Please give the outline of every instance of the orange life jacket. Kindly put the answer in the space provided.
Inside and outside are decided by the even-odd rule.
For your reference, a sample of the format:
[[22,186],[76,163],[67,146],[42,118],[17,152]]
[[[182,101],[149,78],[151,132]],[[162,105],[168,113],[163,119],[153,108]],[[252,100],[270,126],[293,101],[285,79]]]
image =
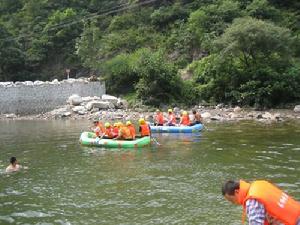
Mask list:
[[169,123],[174,124],[175,126],[176,122],[176,119],[173,113],[169,113]]
[[133,139],[133,138],[130,131],[128,127],[124,126],[121,126],[119,130],[119,133],[122,135],[120,135],[122,139]]
[[116,136],[117,136],[119,132],[119,130],[117,126],[114,126],[112,130],[112,131],[115,137]]
[[182,115],[181,122],[182,126],[183,125],[189,126],[190,124],[190,120],[188,115]]
[[131,124],[126,126],[129,128],[132,138],[135,139],[136,134],[135,127]]
[[100,122],[99,121],[97,126],[101,129],[99,130],[103,133],[105,133],[105,129],[104,125]]
[[163,124],[164,122],[164,118],[162,113],[160,111],[156,116],[156,118],[155,119],[157,124]]
[[115,136],[111,127],[107,127],[105,131],[105,136],[107,136],[109,138],[114,138]]
[[[238,200],[240,204],[244,206],[244,214],[246,209],[246,201],[249,199],[255,199],[264,205],[267,213],[269,215],[280,222],[286,225],[295,225],[297,221],[300,217],[300,203],[296,201],[274,185],[264,180],[252,182],[251,184],[241,180],[240,183],[239,195]],[[265,225],[269,224],[266,220]]]
[[95,128],[94,127],[94,131],[96,135],[97,136],[101,136],[104,132],[105,134],[105,128],[101,122],[98,122]]
[[146,136],[150,136],[150,129],[148,124],[146,122],[145,124],[141,124],[140,127],[140,132],[142,137]]

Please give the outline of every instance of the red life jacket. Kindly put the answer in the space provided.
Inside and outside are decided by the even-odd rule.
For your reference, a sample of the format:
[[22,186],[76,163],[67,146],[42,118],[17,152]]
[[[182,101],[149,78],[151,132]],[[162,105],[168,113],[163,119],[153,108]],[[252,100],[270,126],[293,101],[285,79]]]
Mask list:
[[182,115],[181,122],[182,125],[189,126],[190,124],[189,116],[187,115]]
[[156,123],[159,124],[163,124],[164,122],[164,118],[162,113],[160,111],[156,116],[155,120],[156,118]]
[[[297,221],[300,217],[300,203],[296,201],[274,185],[264,180],[256,181],[250,184],[242,180],[241,179],[240,184],[239,195],[238,200],[240,204],[244,206],[244,213],[246,209],[246,201],[249,199],[255,199],[264,205],[266,210],[267,214],[274,218],[276,220],[286,225],[295,225]],[[265,221],[265,225],[269,225],[268,221]]]
[[107,127],[105,131],[105,136],[107,136],[109,138],[114,138],[114,136],[115,136],[111,127]]
[[140,132],[142,137],[146,136],[150,136],[150,129],[147,123],[143,124],[141,124],[140,127]]
[[175,126],[176,122],[176,119],[173,113],[169,113],[169,123],[174,124]]

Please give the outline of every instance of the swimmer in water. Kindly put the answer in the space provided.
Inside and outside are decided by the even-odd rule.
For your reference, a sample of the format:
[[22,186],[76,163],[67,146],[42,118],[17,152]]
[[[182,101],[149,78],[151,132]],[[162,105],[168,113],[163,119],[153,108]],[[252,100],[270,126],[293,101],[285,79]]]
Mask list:
[[15,172],[20,170],[21,169],[21,165],[19,164],[16,158],[17,157],[11,157],[10,160],[10,165],[6,168],[6,172]]

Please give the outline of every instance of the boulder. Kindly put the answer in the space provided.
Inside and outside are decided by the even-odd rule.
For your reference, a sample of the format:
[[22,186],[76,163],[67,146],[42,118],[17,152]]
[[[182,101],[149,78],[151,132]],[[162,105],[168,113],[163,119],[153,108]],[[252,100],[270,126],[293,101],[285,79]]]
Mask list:
[[220,103],[214,108],[219,109],[226,107],[225,106],[225,104],[224,103]]
[[31,86],[29,85],[33,85],[35,84],[31,81],[24,81],[23,83],[26,85]]
[[6,114],[6,118],[16,118],[17,116],[16,115],[12,113],[13,114]]
[[228,114],[229,118],[234,119],[238,117],[238,115],[233,112],[231,112]]
[[85,107],[83,106],[75,106],[72,110],[73,112],[78,113],[79,111],[83,111],[81,112],[86,111]]
[[111,106],[110,102],[100,101],[90,101],[92,102],[88,102],[85,107],[86,109],[90,111],[90,110],[94,108],[103,109],[107,109]]
[[78,95],[74,94],[75,95],[71,95],[68,99],[67,102],[72,105],[76,106],[80,105],[83,101],[82,97]]
[[53,84],[60,84],[60,82],[56,79],[55,79],[50,83]]
[[300,113],[300,105],[296,105],[294,108],[294,112],[296,113]]
[[206,113],[202,113],[201,116],[202,118],[207,119],[211,118],[211,114],[208,112],[204,112]]
[[241,112],[241,108],[238,106],[236,106],[233,111],[236,113],[237,113]]
[[104,96],[103,94],[101,98],[102,100],[103,101],[110,102],[114,104],[115,105],[117,105],[118,99],[117,97],[109,95],[104,94]]
[[129,103],[125,100],[123,100],[119,98],[118,97],[117,108],[122,109],[127,109],[129,105]]
[[62,114],[62,117],[67,117],[71,116],[71,112],[66,112]]
[[45,83],[42,81],[37,80],[36,82],[35,80],[33,84],[36,85],[41,85]]
[[268,112],[265,112],[262,116],[263,119],[271,119],[272,118],[272,114]]

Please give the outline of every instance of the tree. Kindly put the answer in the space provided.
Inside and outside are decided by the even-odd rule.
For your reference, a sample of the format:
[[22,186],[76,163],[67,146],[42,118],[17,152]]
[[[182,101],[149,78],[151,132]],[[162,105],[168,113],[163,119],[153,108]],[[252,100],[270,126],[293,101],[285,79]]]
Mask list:
[[18,76],[24,63],[24,56],[16,40],[7,30],[0,22],[0,81],[7,81],[11,80],[15,81],[19,79],[20,80],[22,80],[22,78]]
[[162,52],[158,51],[153,53],[150,49],[140,49],[135,53],[135,57],[137,60],[134,66],[134,71],[139,75],[139,80],[135,87],[137,92],[137,96],[144,101],[145,104],[149,104],[158,106],[161,103],[172,103],[173,101],[182,99],[181,92],[182,94],[182,81],[178,75],[177,68],[171,63],[167,61]]
[[293,38],[290,31],[287,29],[279,27],[271,23],[247,17],[236,19],[230,27],[226,29],[224,34],[215,41],[215,52],[214,56],[206,59],[202,59],[198,66],[194,71],[195,78],[201,85],[205,85],[201,91],[211,94],[215,100],[236,103],[252,105],[256,104],[266,106],[277,105],[286,101],[296,100],[299,96],[300,74],[297,73],[299,66],[294,63],[292,59],[293,53]]

